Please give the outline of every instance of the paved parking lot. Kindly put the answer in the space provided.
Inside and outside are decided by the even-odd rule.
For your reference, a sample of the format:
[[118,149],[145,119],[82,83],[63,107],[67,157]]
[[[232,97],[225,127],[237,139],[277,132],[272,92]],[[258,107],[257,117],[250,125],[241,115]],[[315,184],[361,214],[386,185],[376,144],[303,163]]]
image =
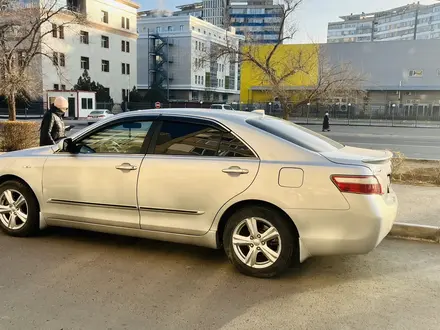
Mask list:
[[440,329],[440,253],[438,245],[404,241],[387,240],[369,255],[309,259],[300,269],[293,269],[280,279],[263,280],[246,277],[237,273],[227,261],[222,252],[187,246],[62,229],[52,229],[42,237],[30,239],[17,239],[0,234],[0,295],[1,299],[0,318],[0,329],[202,329],[412,329]]

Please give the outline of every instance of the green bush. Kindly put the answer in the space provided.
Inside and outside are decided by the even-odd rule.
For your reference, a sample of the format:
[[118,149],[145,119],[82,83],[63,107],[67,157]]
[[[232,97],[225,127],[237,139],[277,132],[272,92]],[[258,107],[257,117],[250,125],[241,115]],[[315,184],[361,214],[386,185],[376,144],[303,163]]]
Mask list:
[[19,150],[30,148],[38,146],[39,138],[39,124],[35,122],[13,121],[7,121],[3,122],[0,122],[0,150],[4,152],[14,151]]

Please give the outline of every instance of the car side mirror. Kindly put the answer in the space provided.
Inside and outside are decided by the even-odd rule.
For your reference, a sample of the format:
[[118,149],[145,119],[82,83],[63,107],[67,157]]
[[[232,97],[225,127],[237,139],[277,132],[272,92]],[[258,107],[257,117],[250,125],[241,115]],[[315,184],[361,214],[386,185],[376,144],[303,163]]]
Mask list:
[[65,138],[63,142],[63,150],[64,152],[75,153],[76,149],[76,145],[75,144],[71,138]]

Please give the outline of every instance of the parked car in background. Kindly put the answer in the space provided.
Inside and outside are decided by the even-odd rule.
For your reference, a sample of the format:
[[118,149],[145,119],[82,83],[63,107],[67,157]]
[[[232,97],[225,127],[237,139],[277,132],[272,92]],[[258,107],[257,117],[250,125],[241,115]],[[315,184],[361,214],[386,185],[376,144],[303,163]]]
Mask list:
[[[244,274],[261,277],[271,277],[281,274],[293,264],[314,256],[369,253],[389,234],[396,217],[398,202],[391,185],[391,152],[348,147],[290,122],[259,113],[200,109],[157,109],[125,113],[104,120],[79,132],[55,145],[8,153],[0,155],[0,228],[11,236],[32,236],[46,226],[61,226],[203,246],[216,249],[223,248],[230,261]],[[27,242],[19,241],[17,247]]]
[[88,124],[90,125],[100,120],[101,120],[114,116],[109,110],[105,109],[98,109],[93,111],[87,116]]
[[211,107],[211,109],[222,110],[234,110],[232,106],[231,105],[221,104],[212,104]]

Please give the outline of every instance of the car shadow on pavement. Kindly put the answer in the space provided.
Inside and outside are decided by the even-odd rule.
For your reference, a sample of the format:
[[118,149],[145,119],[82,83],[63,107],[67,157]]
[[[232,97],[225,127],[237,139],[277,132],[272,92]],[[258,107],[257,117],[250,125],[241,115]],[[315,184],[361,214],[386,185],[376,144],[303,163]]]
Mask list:
[[[130,297],[132,311],[148,311],[147,322],[151,328],[162,329],[177,329],[178,324],[186,325],[181,329],[216,329],[229,324],[249,313],[261,303],[279,303],[279,301],[300,299],[303,294],[311,294],[342,285],[353,285],[361,280],[393,276],[397,274],[423,269],[426,263],[408,263],[403,260],[395,261],[396,250],[387,248],[396,244],[413,244],[415,242],[396,243],[384,241],[385,248],[379,248],[367,255],[312,258],[300,265],[294,267],[281,277],[269,280],[247,277],[238,273],[229,263],[222,250],[217,250],[157,241],[60,228],[50,228],[41,239],[52,249],[58,246],[67,246],[69,258],[81,260],[81,253],[93,253],[92,261],[88,260],[83,268],[78,267],[78,272],[89,272],[92,266],[99,273],[101,283],[110,283],[110,287],[122,287],[121,296]],[[133,286],[126,286],[127,281],[137,284]],[[79,285],[85,286],[82,279]],[[414,244],[414,250],[420,248]]]

